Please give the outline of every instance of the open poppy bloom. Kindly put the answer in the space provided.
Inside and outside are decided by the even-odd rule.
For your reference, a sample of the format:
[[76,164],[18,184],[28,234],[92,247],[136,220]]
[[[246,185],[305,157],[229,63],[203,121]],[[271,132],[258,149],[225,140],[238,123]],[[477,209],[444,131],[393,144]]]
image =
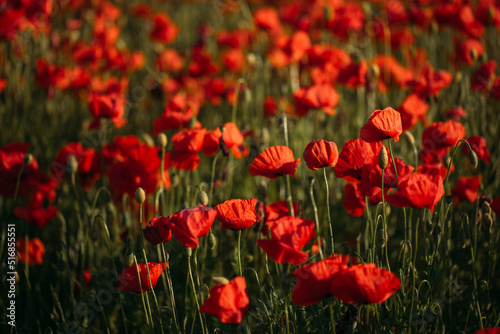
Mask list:
[[[487,145],[486,140],[482,137],[477,135],[466,138],[467,143],[468,142],[472,149],[476,154],[479,159],[483,160],[486,164],[490,164],[490,153],[487,147]],[[464,154],[469,154],[469,149],[467,145],[463,145],[463,150]]]
[[352,140],[348,140],[342,148],[335,169],[335,176],[338,178],[343,178],[347,181],[351,182],[355,181],[356,182],[361,181],[361,175],[363,166],[370,161],[374,157],[378,157],[379,152],[383,145],[379,142],[369,143],[360,138]]
[[171,221],[170,228],[173,234],[174,238],[188,248],[196,248],[199,244],[198,238],[207,235],[217,215],[217,210],[204,206],[199,206],[201,207],[190,208],[179,211],[171,216]]
[[443,185],[443,179],[438,175],[428,175],[417,172],[407,175],[406,177],[399,180],[399,187],[395,193],[386,195],[385,199],[389,203],[398,207],[428,208],[432,212],[440,199],[445,193]]
[[258,245],[267,253],[268,257],[274,260],[278,263],[290,263],[297,265],[306,261],[308,257],[307,253],[301,250],[316,234],[315,229],[315,224],[313,220],[307,220],[296,217],[288,216],[266,223],[271,231],[271,239],[261,239],[257,240]]
[[345,193],[343,202],[343,206],[347,211],[350,214],[356,217],[361,216],[364,212],[366,208],[365,196],[364,196],[359,183],[349,183],[345,185]]
[[338,152],[337,145],[333,142],[329,142],[322,139],[311,141],[306,147],[303,156],[308,168],[312,170],[317,170],[321,168],[328,167],[335,167],[338,159]]
[[[289,215],[288,202],[285,200],[279,200],[281,201],[276,201],[270,204],[265,206],[265,215],[266,223]],[[294,213],[299,211],[298,203],[294,201],[293,202]]]
[[217,214],[216,218],[222,223],[222,229],[241,230],[251,227],[257,220],[257,214],[255,208],[258,199],[253,198],[248,200],[238,199],[234,199],[226,201],[223,203],[216,206]]
[[329,84],[318,84],[307,88],[301,88],[294,92],[293,96],[296,106],[296,112],[298,116],[304,116],[312,109],[320,109],[329,115],[334,115],[335,113],[334,107],[339,103],[339,96],[334,87]]
[[172,231],[169,227],[170,220],[170,216],[168,217],[160,217],[155,218],[149,222],[148,226],[143,230],[144,234],[144,238],[153,245],[157,245],[161,243],[165,242],[171,239],[172,235]]
[[480,186],[481,182],[481,177],[477,176],[468,177],[465,176],[458,178],[455,188],[450,192],[455,199],[455,206],[462,202],[467,201],[473,203],[475,203],[478,196],[478,190]]
[[65,178],[65,174],[70,170],[67,161],[68,156],[73,155],[78,162],[78,180],[80,184],[85,190],[89,190],[92,185],[96,182],[100,174],[100,163],[99,156],[93,148],[86,148],[77,142],[73,142],[63,147],[58,153],[54,159],[54,161],[51,166],[53,172],[57,179],[61,181]]
[[417,121],[425,116],[429,109],[429,105],[419,94],[412,93],[406,97],[401,104],[396,110],[401,114],[402,128],[403,130],[407,130],[412,128],[416,125]]
[[179,28],[176,24],[172,22],[170,18],[167,14],[162,12],[163,13],[157,13],[152,19],[152,29],[150,33],[150,37],[154,40],[161,43],[167,44],[171,44],[176,38],[179,32]]
[[218,284],[211,288],[209,292],[210,297],[203,303],[200,309],[200,312],[210,314],[217,317],[223,323],[240,323],[247,312],[249,307],[249,301],[246,289],[246,282],[244,277],[239,276],[225,284]]
[[202,150],[205,155],[210,156],[215,155],[217,151],[221,144],[225,145],[230,151],[234,154],[235,158],[240,158],[243,156],[242,149],[241,149],[244,144],[244,136],[238,128],[234,122],[224,123],[223,133],[220,128],[214,130],[210,130],[206,132],[203,142]]
[[[116,289],[120,291],[128,291],[132,292],[137,293],[148,291],[155,287],[158,279],[161,275],[165,269],[168,264],[163,262],[159,263],[155,262],[148,262],[147,267],[145,263],[139,263],[138,266],[140,277],[140,284],[139,282],[139,278],[137,274],[137,268],[135,264],[133,264],[127,268],[119,275],[118,279],[118,283]],[[149,275],[151,279],[151,285],[149,284],[148,269],[149,271]]]
[[401,283],[399,278],[395,275],[387,270],[378,267],[373,263],[355,265],[338,273],[332,280],[330,287],[330,291],[335,297],[344,302],[349,303],[371,304],[375,303],[379,304],[385,301],[397,291],[401,288]]
[[360,137],[365,141],[370,143],[373,142],[379,142],[385,139],[394,138],[395,142],[399,141],[399,135],[403,133],[401,118],[401,114],[397,111],[390,107],[388,107],[382,110],[375,110],[370,117],[366,124],[361,128]]
[[[414,167],[410,165],[406,165],[402,159],[395,158],[393,164],[392,157],[389,152],[388,154],[389,158],[387,167],[384,171],[384,188],[395,188],[398,186],[394,169],[394,163],[396,166],[397,174],[399,178],[403,178],[413,172]],[[365,192],[371,188],[375,187],[380,188],[382,180],[382,170],[379,165],[378,157],[373,157],[371,161],[363,166],[361,177],[361,187]]]
[[333,277],[338,273],[348,268],[348,265],[350,258],[349,254],[345,256],[336,254],[334,255],[314,263],[304,265],[294,271],[293,274],[296,280],[292,296],[292,300],[296,305],[303,306],[307,306],[315,304],[319,302],[331,294],[330,291],[330,287]]
[[275,179],[279,176],[288,175],[294,177],[298,166],[301,160],[300,158],[295,161],[292,150],[286,146],[273,146],[268,148],[267,148],[256,157],[249,168],[250,175],[255,176],[263,176],[271,179]]
[[437,150],[454,146],[460,139],[464,138],[465,134],[465,127],[460,123],[454,120],[449,120],[445,122],[438,122],[434,123],[425,129],[422,135],[422,146],[424,151],[430,152],[434,152]]
[[89,111],[95,118],[90,125],[90,129],[100,128],[101,126],[100,120],[104,118],[104,119],[108,119],[118,128],[119,128],[126,124],[127,120],[123,118],[125,113],[125,106],[126,102],[125,98],[121,95],[115,94],[93,94],[89,100]]
[[[45,249],[44,245],[41,240],[37,238],[29,239],[28,241],[28,245],[26,245],[25,238],[21,238],[16,241],[16,247],[21,257],[21,261],[24,263],[28,263],[25,261],[28,260],[28,261],[30,265],[37,264],[43,264],[43,257],[45,253]],[[26,257],[26,247],[28,247],[28,259]]]

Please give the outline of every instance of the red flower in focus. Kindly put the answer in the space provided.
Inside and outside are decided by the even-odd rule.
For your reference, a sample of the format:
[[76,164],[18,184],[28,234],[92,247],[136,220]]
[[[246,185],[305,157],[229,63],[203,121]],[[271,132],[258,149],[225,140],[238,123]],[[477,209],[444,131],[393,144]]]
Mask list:
[[175,40],[177,36],[179,31],[179,27],[171,21],[170,17],[165,13],[158,13],[152,18],[153,22],[153,26],[150,35],[151,39],[161,43],[167,44],[171,44]]
[[[487,145],[486,140],[482,137],[477,135],[469,137],[464,139],[468,142],[472,149],[476,154],[479,159],[483,160],[486,164],[490,164],[490,153],[487,147]],[[463,151],[466,155],[467,154],[469,153],[469,149],[467,145],[462,145]]]
[[[279,200],[281,201],[277,201],[265,206],[265,213],[266,223],[273,221],[286,216],[289,216],[288,203],[286,200]],[[299,206],[298,208],[298,203],[294,201],[293,204],[294,212],[298,212]]]
[[339,272],[348,268],[348,264],[350,260],[350,255],[345,256],[336,254],[335,255],[314,263],[304,265],[295,270],[293,274],[296,279],[296,283],[293,290],[292,299],[293,303],[300,306],[307,306],[315,304],[321,301],[330,295],[330,288],[332,280]]
[[249,307],[249,301],[246,289],[246,282],[244,277],[239,276],[225,284],[218,284],[211,288],[209,292],[210,297],[203,303],[200,309],[200,312],[210,314],[217,317],[223,323],[240,323],[247,312]]
[[222,223],[222,229],[241,230],[251,227],[257,220],[257,214],[255,208],[258,200],[253,198],[248,200],[238,199],[234,199],[226,201],[223,203],[216,206],[217,214],[216,218]]
[[403,132],[401,120],[401,114],[392,108],[388,107],[382,110],[374,110],[366,124],[361,128],[360,137],[365,141],[370,143],[379,142],[385,139],[394,138],[395,142],[399,141],[399,135]]
[[[128,291],[132,292],[137,293],[148,291],[155,287],[158,279],[161,275],[165,269],[168,263],[148,262],[147,267],[145,263],[138,263],[138,270],[135,264],[134,264],[127,268],[119,275],[118,279],[118,283],[116,289],[119,291]],[[151,285],[149,284],[149,278],[150,276],[151,280]],[[138,271],[140,276],[140,284],[139,280]],[[149,276],[148,278],[148,271],[149,269]]]
[[303,154],[304,161],[305,161],[308,168],[312,170],[317,170],[321,168],[328,167],[335,167],[338,159],[338,152],[337,145],[333,142],[329,142],[323,139],[319,139],[311,142],[307,145]]
[[256,157],[249,168],[250,175],[255,176],[263,176],[268,178],[275,179],[279,176],[288,175],[295,177],[296,170],[301,160],[300,158],[295,160],[291,149],[285,146],[274,146],[267,148]]
[[74,156],[78,164],[78,180],[80,184],[85,190],[89,190],[99,177],[100,173],[100,160],[94,149],[84,147],[79,143],[70,143],[59,150],[51,166],[52,171],[56,178],[60,181],[64,180],[65,174],[70,171],[67,160],[70,155]]
[[397,107],[397,110],[401,115],[402,126],[403,132],[412,128],[416,125],[417,121],[425,116],[429,109],[429,105],[419,94],[412,93],[407,96],[401,104],[401,105]]
[[386,195],[385,199],[389,203],[398,207],[428,208],[432,212],[434,208],[437,204],[441,197],[445,194],[443,184],[443,180],[440,176],[436,175],[431,176],[417,172],[415,172],[399,180],[399,187],[395,193]]
[[101,128],[100,120],[103,118],[109,119],[117,128],[119,128],[126,124],[127,120],[123,118],[125,113],[125,104],[126,102],[123,96],[116,94],[105,94],[107,95],[92,94],[89,100],[89,110],[91,114],[95,117],[94,121],[90,125],[90,129]]
[[374,263],[363,264],[355,265],[338,273],[332,280],[330,287],[330,292],[336,297],[342,301],[348,303],[359,303],[364,304],[381,303],[386,300],[401,288],[400,280],[396,275],[382,268],[377,268]]
[[[45,249],[44,245],[41,240],[37,238],[33,238],[28,240],[28,261],[30,265],[35,264],[43,264],[43,257],[45,253]],[[25,238],[21,238],[16,241],[16,247],[21,257],[21,261],[26,264],[27,263],[26,258],[26,247]]]
[[184,209],[172,215],[170,219],[170,228],[173,234],[174,238],[188,248],[196,248],[199,242],[198,238],[207,235],[217,215],[217,210],[203,206],[199,207]]
[[362,191],[360,185],[356,183],[349,183],[345,185],[345,193],[343,203],[344,208],[346,209],[348,213],[356,217],[361,216],[364,212],[366,208],[365,196],[364,196]]
[[335,168],[335,176],[338,178],[343,178],[347,181],[361,181],[361,174],[363,166],[367,163],[370,162],[373,157],[378,156],[379,152],[383,145],[379,142],[368,143],[359,137],[358,139],[348,140],[344,145],[341,150],[337,164]]
[[305,262],[308,257],[307,253],[300,250],[317,234],[314,229],[315,225],[313,220],[306,220],[296,217],[287,216],[276,220],[266,223],[270,230],[272,238],[270,240],[266,239],[260,239],[257,241],[259,246],[267,253],[268,257],[274,260],[278,263],[290,263],[297,265]]
[[438,122],[434,123],[430,126],[425,129],[422,135],[422,143],[423,151],[428,153],[437,151],[441,149],[448,148],[454,146],[460,139],[464,138],[465,134],[465,127],[460,123],[453,120],[449,120],[445,122]]
[[163,217],[159,216],[161,217],[156,217],[150,221],[147,227],[143,230],[144,234],[144,238],[153,245],[157,245],[164,242],[170,240],[172,236],[172,232],[169,226],[171,216],[167,217]]
[[464,176],[459,178],[458,179],[454,188],[451,193],[455,200],[455,206],[462,202],[467,201],[472,202],[470,203],[475,203],[478,196],[479,195],[477,191],[481,183],[481,177],[477,176],[473,176],[469,177]]

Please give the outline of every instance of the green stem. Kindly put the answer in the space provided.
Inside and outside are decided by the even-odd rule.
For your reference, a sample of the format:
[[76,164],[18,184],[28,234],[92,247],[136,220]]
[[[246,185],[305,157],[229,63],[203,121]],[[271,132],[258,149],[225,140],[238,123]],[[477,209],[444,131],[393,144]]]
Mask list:
[[399,183],[398,174],[395,162],[395,158],[393,153],[391,141],[389,138],[388,140],[390,155],[390,157],[392,161],[395,175],[396,179],[396,189],[399,188]]
[[323,168],[323,174],[325,182],[326,190],[326,203],[328,222],[329,226],[330,238],[330,247],[331,253],[333,256],[334,252],[334,240],[332,223],[331,218],[330,210],[329,193],[328,178],[327,180],[326,168]]
[[190,280],[194,295],[197,308],[197,311],[201,325],[202,333],[206,333],[203,320],[200,310],[200,306],[198,298],[198,294],[196,288],[193,276],[191,265],[191,257],[188,257],[188,275]]
[[238,232],[238,240],[237,249],[238,255],[239,271],[239,275],[242,276],[243,276],[241,260],[241,235],[242,233],[240,229]]
[[388,270],[390,271],[390,265],[388,255],[388,240],[387,227],[386,206],[384,194],[384,169],[382,169],[382,177],[381,192],[382,200],[383,220],[383,231],[385,240],[385,244],[384,246],[385,250],[385,254],[387,265]]
[[[314,182],[315,179],[311,177],[310,180],[310,194],[311,200],[313,207],[315,224],[316,224],[317,235],[320,236],[320,227],[319,222],[318,211],[317,206],[315,201],[313,188]],[[318,248],[319,250],[320,258],[323,259],[324,257],[321,245],[321,240],[318,236]]]

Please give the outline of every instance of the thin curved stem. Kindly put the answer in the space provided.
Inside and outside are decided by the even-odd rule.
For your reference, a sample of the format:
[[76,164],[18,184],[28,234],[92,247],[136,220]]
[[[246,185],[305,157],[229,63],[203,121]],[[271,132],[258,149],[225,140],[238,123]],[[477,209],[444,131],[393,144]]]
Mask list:
[[329,226],[330,238],[330,245],[331,253],[333,256],[334,252],[334,242],[333,229],[332,225],[330,209],[329,196],[329,189],[327,176],[326,172],[326,168],[323,168],[323,174],[325,182],[326,190],[326,203],[328,222]]

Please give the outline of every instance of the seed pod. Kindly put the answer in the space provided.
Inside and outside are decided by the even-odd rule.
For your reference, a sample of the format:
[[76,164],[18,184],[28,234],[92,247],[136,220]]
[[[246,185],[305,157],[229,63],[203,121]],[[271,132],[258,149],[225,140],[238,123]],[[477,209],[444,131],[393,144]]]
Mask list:
[[163,133],[160,133],[156,138],[156,144],[161,147],[163,148],[167,146],[168,142],[167,136]]
[[469,151],[468,158],[470,163],[473,168],[477,168],[478,164],[478,159],[476,153],[471,149],[469,149]]
[[226,278],[221,276],[219,277],[214,276],[213,278],[212,276],[212,281],[217,284],[228,284],[229,282],[230,281]]
[[209,199],[207,193],[201,190],[197,193],[197,201],[200,205],[204,205],[204,206],[208,205]]
[[192,255],[192,249],[187,247],[185,248],[187,256],[189,259]]
[[388,156],[387,151],[385,147],[382,147],[382,148],[379,153],[378,158],[378,162],[381,169],[386,169],[386,168],[388,165]]
[[214,250],[216,246],[216,239],[214,234],[210,232],[208,236],[208,245],[210,249],[210,250]]
[[24,158],[23,163],[26,165],[30,165],[33,161],[34,158],[32,154],[28,153],[27,153]]
[[253,65],[254,67],[256,61],[256,57],[254,53],[248,53],[246,57],[248,66],[252,68],[253,68]]
[[415,146],[415,139],[412,133],[408,131],[406,131],[403,133],[404,137],[410,146]]
[[450,167],[451,163],[451,157],[448,155],[446,155],[443,159],[443,164],[446,168]]
[[75,156],[71,154],[67,156],[66,162],[69,169],[68,172],[71,174],[73,174],[77,172],[78,170],[78,162]]
[[144,203],[145,199],[146,199],[146,195],[144,190],[140,187],[136,190],[135,196],[137,203],[140,204]]

